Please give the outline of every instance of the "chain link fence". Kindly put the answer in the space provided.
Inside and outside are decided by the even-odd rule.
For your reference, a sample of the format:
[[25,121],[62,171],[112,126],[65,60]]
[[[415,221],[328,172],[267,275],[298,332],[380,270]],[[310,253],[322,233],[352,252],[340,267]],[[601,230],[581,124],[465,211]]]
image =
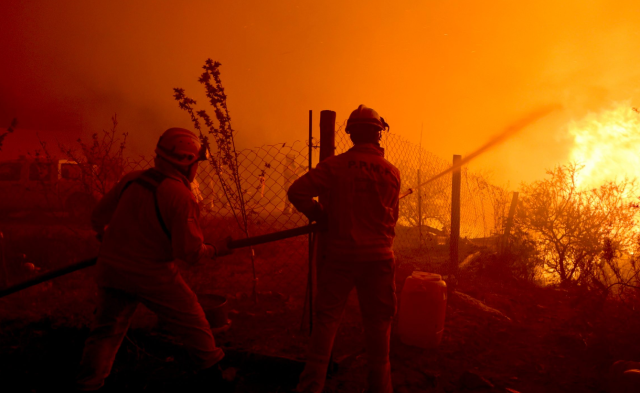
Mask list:
[[[428,263],[435,259],[447,258],[450,227],[452,176],[448,174],[418,189],[418,185],[450,167],[451,163],[392,133],[384,133],[381,143],[385,150],[385,156],[401,171],[402,191],[412,188],[414,192],[401,200],[394,247],[398,254],[418,256]],[[304,299],[307,284],[309,257],[308,236],[299,236],[275,242],[238,250],[232,255],[213,263],[187,270],[184,274],[197,292],[216,292],[226,294],[248,294],[255,290],[259,292],[276,292],[292,298]],[[289,186],[308,170],[309,154],[308,141],[296,141],[238,151],[239,171],[248,220],[249,237],[307,225],[308,220],[289,203],[287,193]],[[472,243],[482,246],[496,243],[493,236],[502,230],[510,198],[504,189],[494,186],[481,174],[463,168],[461,190],[461,244]],[[227,199],[218,175],[207,161],[201,163],[192,190],[201,207],[201,222],[206,239],[212,240],[230,235],[236,240],[245,236]],[[155,163],[152,157],[126,157],[123,172],[148,169]],[[342,127],[336,131],[336,155],[347,151],[353,145]],[[12,283],[21,282],[23,277],[10,274]],[[34,260],[36,270],[40,265],[46,268],[48,263]],[[31,260],[35,257],[31,254],[22,265]],[[25,277],[35,273],[25,270]],[[83,232],[82,236],[93,236]]]
[[[398,252],[420,250],[428,258],[434,253],[448,251],[451,211],[452,178],[450,174],[417,189],[418,185],[450,167],[451,163],[392,133],[384,133],[381,144],[385,149],[385,157],[401,171],[402,189],[414,188],[414,193],[402,199],[394,247]],[[308,170],[308,141],[291,142],[238,151],[239,170],[249,219],[249,235],[254,236],[302,226],[309,223],[288,201],[286,193],[292,182]],[[258,291],[274,291],[290,296],[304,296],[308,271],[308,237],[300,236],[239,251],[214,267],[215,271],[202,284],[201,290],[213,289],[228,293],[250,293],[254,282],[253,269],[254,265]],[[463,168],[461,190],[461,239],[485,246],[501,227],[506,207],[504,190],[489,183],[484,176]],[[228,235],[237,238],[243,237],[216,173],[208,162],[202,162],[192,188],[195,196],[201,206],[203,229],[207,238],[213,239]],[[336,155],[346,151],[353,146],[348,136],[340,126],[336,133]],[[153,160],[140,157],[127,160],[127,171],[152,167]]]

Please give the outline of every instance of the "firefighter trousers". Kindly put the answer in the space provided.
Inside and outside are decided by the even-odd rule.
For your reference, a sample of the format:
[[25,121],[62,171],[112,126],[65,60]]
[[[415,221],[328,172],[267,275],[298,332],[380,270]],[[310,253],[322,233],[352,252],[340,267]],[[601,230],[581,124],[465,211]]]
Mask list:
[[319,269],[315,321],[305,368],[300,378],[297,390],[301,392],[317,393],[322,392],[334,341],[350,292],[355,286],[357,293],[363,322],[365,342],[367,353],[368,377],[368,391],[372,393],[392,393],[392,389],[389,356],[389,345],[392,320],[396,312],[395,269],[395,260],[371,262],[341,262],[329,261]]
[[95,390],[101,387],[110,372],[117,352],[126,334],[137,306],[140,302],[155,313],[170,333],[180,339],[188,353],[195,371],[213,366],[224,357],[223,351],[217,347],[208,322],[196,296],[179,274],[176,279],[164,283],[153,290],[131,292],[107,287],[99,287],[97,310],[90,334],[86,341],[76,383],[78,390]]

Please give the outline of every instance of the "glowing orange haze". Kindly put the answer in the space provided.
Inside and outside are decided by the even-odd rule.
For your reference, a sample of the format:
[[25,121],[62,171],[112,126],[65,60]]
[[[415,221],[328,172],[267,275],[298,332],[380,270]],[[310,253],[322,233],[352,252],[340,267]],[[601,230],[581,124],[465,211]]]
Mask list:
[[16,115],[22,127],[73,139],[80,133],[107,127],[112,113],[118,113],[123,131],[129,131],[134,150],[147,154],[161,131],[170,126],[190,126],[188,119],[172,99],[172,87],[184,87],[192,96],[203,99],[196,80],[203,62],[208,57],[221,61],[233,121],[242,147],[306,138],[307,110],[333,109],[342,120],[360,103],[376,108],[390,123],[393,131],[417,143],[424,123],[424,147],[448,159],[453,153],[468,154],[501,128],[534,107],[550,103],[562,103],[567,110],[549,117],[474,163],[473,168],[490,168],[499,182],[510,180],[512,185],[542,177],[545,168],[569,160],[574,139],[568,128],[571,120],[579,121],[590,111],[601,112],[615,101],[637,106],[640,76],[640,13],[637,1],[538,1],[525,3],[508,0],[490,2],[432,0],[428,1],[336,0],[319,2],[287,0],[261,1],[187,1],[181,2],[129,1],[91,2],[2,1],[1,6],[0,127]]

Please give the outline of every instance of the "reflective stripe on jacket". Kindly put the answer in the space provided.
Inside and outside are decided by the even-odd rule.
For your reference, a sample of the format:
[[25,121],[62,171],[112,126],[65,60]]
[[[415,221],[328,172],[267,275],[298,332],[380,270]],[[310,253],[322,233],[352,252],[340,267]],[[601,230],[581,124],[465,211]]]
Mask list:
[[316,196],[326,195],[328,203],[323,208],[328,214],[327,252],[329,259],[350,261],[374,261],[391,259],[394,255],[392,249],[396,223],[398,218],[400,179],[399,170],[384,158],[384,150],[372,144],[359,144],[342,154],[326,159],[309,172],[298,179],[290,186],[288,193],[289,199],[298,210],[305,214],[312,214],[317,202],[312,199]]
[[[120,182],[101,199],[92,214],[92,227],[99,233],[106,227],[98,258],[99,275],[98,280],[101,285],[130,290],[134,287],[149,285],[153,286],[160,281],[172,280],[178,272],[173,261],[177,259],[193,264],[204,258],[212,258],[215,254],[214,247],[205,243],[199,221],[199,208],[187,179],[172,166],[160,160],[156,160],[156,169],[168,177],[157,187],[156,194],[159,212],[171,236],[171,240],[163,230],[158,219],[152,191],[132,181],[141,175],[142,171],[131,172],[123,177]],[[130,184],[123,193],[124,186]]]

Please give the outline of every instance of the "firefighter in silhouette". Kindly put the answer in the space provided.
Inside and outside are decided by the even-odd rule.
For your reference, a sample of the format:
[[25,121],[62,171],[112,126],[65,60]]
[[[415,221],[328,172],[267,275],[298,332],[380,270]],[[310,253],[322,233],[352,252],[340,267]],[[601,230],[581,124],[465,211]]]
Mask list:
[[[392,392],[389,357],[389,344],[392,319],[396,312],[395,263],[392,248],[398,216],[400,181],[399,170],[384,158],[384,151],[379,144],[382,131],[388,128],[388,124],[372,109],[361,104],[348,118],[346,130],[354,144],[350,150],[340,155],[328,158],[293,183],[287,195],[295,207],[313,221],[326,222],[327,232],[323,234],[326,241],[326,259],[319,262],[315,322],[305,367],[297,388],[298,392],[322,392],[334,340],[350,291],[356,287],[364,328],[368,362],[368,388],[370,392]],[[315,196],[324,196],[327,202],[324,206],[314,200]]]
[[189,264],[195,264],[231,253],[227,247],[228,239],[219,240],[212,244],[205,243],[199,222],[199,210],[190,185],[196,175],[198,162],[205,159],[205,150],[197,136],[188,130],[179,128],[170,128],[161,136],[156,148],[155,168],[129,173],[101,199],[92,214],[92,226],[102,241],[97,264],[98,301],[97,308],[90,335],[86,340],[76,384],[76,389],[87,391],[99,389],[109,374],[115,357],[129,326],[137,306],[140,302],[154,312],[171,333],[182,341],[194,368],[203,381],[220,379],[221,375],[218,363],[225,355],[216,345],[204,313],[194,293],[183,280],[174,261],[181,260]]

